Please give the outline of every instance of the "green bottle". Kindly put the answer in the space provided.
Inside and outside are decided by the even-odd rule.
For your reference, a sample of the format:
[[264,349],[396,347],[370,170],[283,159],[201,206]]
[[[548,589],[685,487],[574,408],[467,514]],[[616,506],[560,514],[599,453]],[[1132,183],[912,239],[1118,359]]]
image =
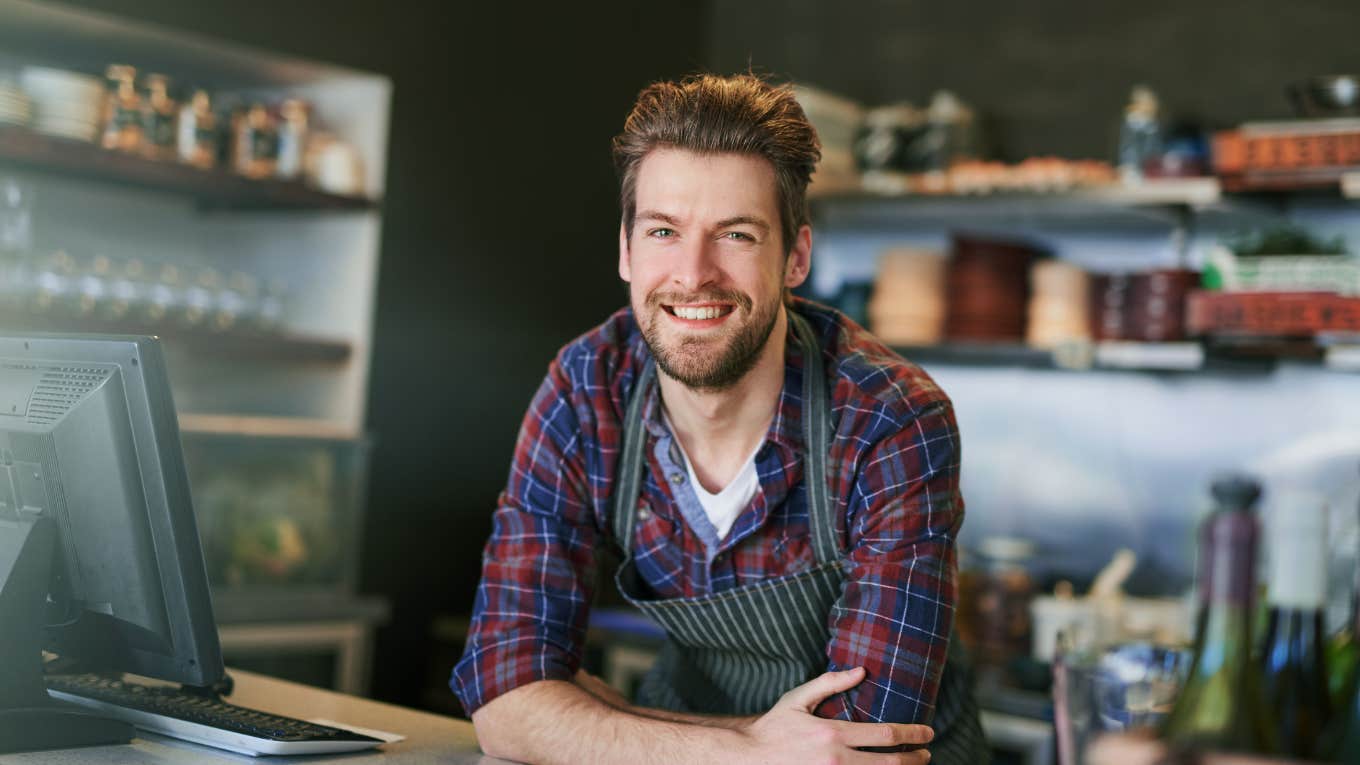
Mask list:
[[[1343,697],[1343,703],[1337,706],[1331,725],[1323,738],[1320,752],[1329,757],[1333,761],[1345,763],[1360,763],[1360,672],[1353,671],[1347,679]],[[1360,636],[1360,617],[1357,617],[1351,626],[1352,634]]]
[[1201,524],[1198,575],[1200,605],[1192,665],[1185,683],[1162,729],[1163,737],[1174,744],[1198,749],[1269,754],[1278,752],[1273,722],[1263,703],[1260,669],[1252,660],[1253,601],[1256,588],[1256,561],[1260,532],[1254,506],[1261,493],[1260,484],[1247,476],[1231,475],[1215,480],[1211,489],[1218,508]]
[[1342,674],[1343,691],[1334,707],[1333,720],[1323,737],[1319,751],[1333,761],[1345,763],[1360,763],[1360,672],[1355,663],[1356,654],[1360,652],[1356,642],[1360,640],[1360,551],[1357,551],[1356,570],[1357,589],[1354,595],[1352,615],[1349,631],[1350,640],[1343,644],[1344,651],[1340,655],[1350,660],[1349,665],[1344,667],[1332,666],[1333,674]]

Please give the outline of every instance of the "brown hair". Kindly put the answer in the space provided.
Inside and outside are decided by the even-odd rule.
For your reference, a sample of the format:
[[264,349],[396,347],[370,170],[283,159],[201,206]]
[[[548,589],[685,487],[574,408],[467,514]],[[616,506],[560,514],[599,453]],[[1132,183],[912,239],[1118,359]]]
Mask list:
[[809,222],[806,189],[821,153],[819,139],[789,85],[776,86],[750,73],[724,77],[699,73],[676,82],[656,82],[641,91],[620,135],[613,138],[613,156],[621,180],[621,202],[626,233],[631,237],[636,211],[636,177],[641,162],[650,151],[659,147],[678,148],[702,154],[732,153],[761,156],[774,166],[784,251],[791,249],[798,229]]

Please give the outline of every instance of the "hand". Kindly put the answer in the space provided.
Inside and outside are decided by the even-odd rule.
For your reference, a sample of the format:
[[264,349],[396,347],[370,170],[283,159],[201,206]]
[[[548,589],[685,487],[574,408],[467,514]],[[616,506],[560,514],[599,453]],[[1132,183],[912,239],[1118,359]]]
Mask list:
[[887,747],[927,744],[934,736],[929,726],[891,723],[860,723],[819,718],[812,712],[823,699],[856,686],[864,679],[863,667],[846,671],[826,673],[785,693],[771,710],[753,723],[744,731],[745,761],[755,763],[836,763],[840,765],[877,765],[902,764],[923,765],[931,758],[927,750],[887,753],[861,752],[856,747]]
[[573,683],[607,704],[619,709],[627,709],[631,703],[617,690],[598,677],[591,674],[582,669],[577,672],[573,679]]

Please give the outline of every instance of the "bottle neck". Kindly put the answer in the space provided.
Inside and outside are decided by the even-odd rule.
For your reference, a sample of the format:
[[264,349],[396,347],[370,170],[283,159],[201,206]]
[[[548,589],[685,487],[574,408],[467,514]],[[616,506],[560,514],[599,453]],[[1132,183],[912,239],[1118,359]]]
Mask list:
[[1227,606],[1247,613],[1251,613],[1256,585],[1256,555],[1260,527],[1253,512],[1243,510],[1217,511],[1205,523],[1201,532],[1199,577],[1201,607],[1211,610],[1219,606]]

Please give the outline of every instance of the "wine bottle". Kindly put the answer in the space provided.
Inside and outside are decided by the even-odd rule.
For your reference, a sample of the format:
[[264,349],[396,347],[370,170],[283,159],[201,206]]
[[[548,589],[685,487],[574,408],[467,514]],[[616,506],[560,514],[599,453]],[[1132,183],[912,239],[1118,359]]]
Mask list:
[[1357,551],[1356,565],[1352,580],[1350,617],[1342,628],[1330,638],[1327,648],[1327,663],[1333,708],[1339,710],[1344,709],[1346,703],[1350,698],[1349,692],[1352,676],[1360,672],[1360,633],[1354,625],[1360,624],[1360,551]]
[[1200,604],[1193,657],[1189,675],[1164,725],[1161,735],[1176,746],[1228,751],[1274,754],[1277,747],[1273,727],[1262,703],[1259,668],[1251,659],[1251,635],[1259,524],[1253,508],[1261,493],[1260,484],[1247,476],[1231,475],[1215,480],[1211,489],[1218,508],[1200,525],[1198,579]]
[[1330,717],[1331,709],[1324,649],[1324,620],[1327,567],[1326,544],[1327,515],[1321,501],[1295,494],[1277,504],[1269,522],[1271,545],[1268,582],[1269,617],[1262,652],[1262,688],[1266,709],[1270,710],[1280,754],[1305,759],[1317,754],[1318,739]]

